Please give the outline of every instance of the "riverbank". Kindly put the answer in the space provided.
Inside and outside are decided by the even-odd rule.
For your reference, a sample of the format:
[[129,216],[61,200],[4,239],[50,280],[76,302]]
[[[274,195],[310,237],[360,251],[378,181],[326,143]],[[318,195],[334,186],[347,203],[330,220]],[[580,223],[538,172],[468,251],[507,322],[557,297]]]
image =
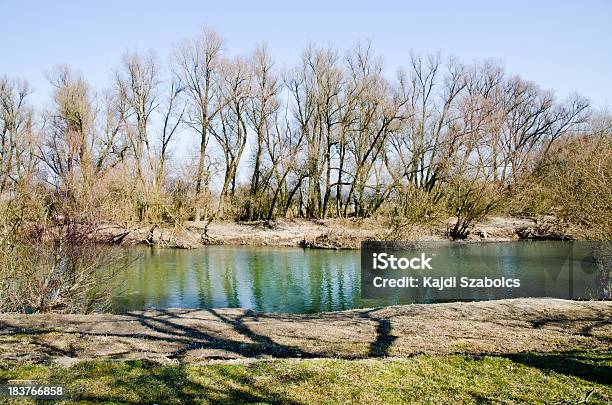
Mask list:
[[612,302],[596,301],[579,302],[554,299],[514,299],[484,302],[410,305],[305,315],[285,314],[266,314],[238,309],[212,309],[204,310],[166,309],[132,312],[120,315],[106,314],[77,315],[39,314],[0,314],[0,362],[18,363],[50,363],[69,365],[85,360],[144,360],[167,364],[247,363],[267,359],[287,359],[338,358],[347,360],[385,357],[405,358],[418,354],[509,354],[530,351],[546,352],[579,349],[609,349],[612,341]]
[[[438,241],[448,240],[446,231],[453,218],[436,224],[424,225],[390,223],[375,219],[360,220],[336,219],[317,220],[295,219],[279,219],[274,221],[234,222],[196,222],[190,221],[180,226],[171,227],[137,224],[101,224],[93,236],[99,242],[118,244],[146,244],[164,247],[193,248],[205,245],[233,245],[302,247],[336,249],[358,249],[361,241],[370,239],[385,240],[405,240]],[[571,232],[558,226],[552,218],[539,219],[507,217],[492,217],[473,225],[466,242],[499,241],[507,241],[519,239],[560,239],[573,237]]]
[[520,403],[609,403],[612,399],[612,302],[593,301],[581,302],[551,299],[514,299],[486,302],[410,305],[309,315],[261,314],[238,309],[195,310],[175,309],[140,311],[117,315],[0,314],[0,384],[12,380],[35,380],[39,383],[62,384],[67,392],[66,403],[169,403],[231,404],[258,403],[286,404],[353,403],[476,403],[489,402]]

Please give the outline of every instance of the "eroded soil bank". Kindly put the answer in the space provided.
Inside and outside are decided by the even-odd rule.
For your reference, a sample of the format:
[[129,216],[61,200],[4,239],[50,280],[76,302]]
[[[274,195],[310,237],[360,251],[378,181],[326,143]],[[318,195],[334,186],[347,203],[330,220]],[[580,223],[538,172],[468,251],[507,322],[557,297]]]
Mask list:
[[34,314],[0,314],[0,361],[33,363],[54,362],[66,365],[85,359],[147,359],[159,362],[206,363],[217,361],[228,362],[242,362],[263,359],[292,358],[338,358],[351,359],[381,357],[406,357],[418,353],[442,354],[453,353],[513,353],[527,351],[546,351],[591,348],[609,349],[612,344],[612,302],[594,301],[582,302],[552,299],[514,299],[486,302],[409,305],[308,315],[278,314],[259,314],[248,310],[232,309],[189,310],[175,309],[140,311],[119,315],[104,314],[82,315]]
[[[312,220],[296,219],[280,219],[275,221],[235,222],[188,222],[183,225],[170,228],[161,226],[137,224],[102,224],[95,233],[95,239],[100,242],[118,244],[145,244],[166,247],[192,248],[213,244],[268,246],[297,246],[334,249],[348,248],[352,249],[359,248],[361,241],[368,239],[422,240],[433,241],[447,240],[445,233],[452,220],[434,225],[420,226],[398,223],[389,223],[372,219],[358,221],[341,219]],[[541,220],[509,217],[492,217],[474,225],[470,231],[467,241],[507,241],[524,238],[560,239],[570,236],[565,229],[561,229],[550,217]]]

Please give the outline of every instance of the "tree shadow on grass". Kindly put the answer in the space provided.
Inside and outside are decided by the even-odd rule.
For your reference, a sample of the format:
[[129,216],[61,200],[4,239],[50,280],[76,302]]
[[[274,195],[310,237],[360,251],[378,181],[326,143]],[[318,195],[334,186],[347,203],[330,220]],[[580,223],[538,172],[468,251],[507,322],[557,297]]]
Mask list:
[[579,318],[581,319],[574,319],[562,316],[535,319],[531,321],[532,328],[540,329],[546,327],[561,327],[565,329],[573,326],[578,321],[587,323],[577,330],[577,335],[593,338],[612,343],[612,336],[604,334],[597,334],[598,330],[604,329],[612,324],[612,319],[609,319],[608,312],[600,311],[596,311],[594,316]]
[[[90,336],[144,339],[150,342],[171,343],[178,345],[175,351],[166,354],[167,358],[183,363],[191,352],[201,350],[210,351],[205,355],[209,359],[217,359],[242,357],[249,358],[306,358],[329,357],[351,359],[364,356],[351,353],[327,353],[307,350],[297,345],[289,345],[278,341],[273,334],[253,330],[250,324],[257,321],[261,315],[249,310],[237,315],[229,315],[215,309],[201,310],[206,311],[222,323],[231,327],[233,334],[224,335],[218,332],[212,332],[198,325],[198,318],[190,317],[190,309],[180,313],[158,308],[154,313],[138,312],[123,314],[130,319],[136,321],[146,329],[137,331],[129,326],[129,320],[125,320],[126,326],[119,331],[91,331],[86,329],[62,330],[62,334],[74,334],[85,339]],[[386,357],[398,336],[392,335],[392,320],[383,316],[376,316],[375,309],[358,311],[355,318],[373,322],[375,336],[369,343],[370,348],[366,357]],[[3,323],[0,328],[7,332],[25,333],[31,336],[33,344],[38,345],[44,353],[50,357],[64,356],[74,358],[80,355],[74,350],[66,351],[45,342],[37,336],[53,331],[53,329],[44,327],[37,328],[19,329],[15,326]],[[211,350],[219,354],[211,356]],[[239,334],[240,338],[232,337]]]
[[612,385],[612,367],[607,364],[612,363],[612,350],[599,351],[594,352],[577,351],[555,352],[549,353],[531,352],[511,354],[503,356],[513,361],[530,367],[534,367],[546,372],[553,372],[569,376],[574,376],[595,383],[608,385]]
[[[101,374],[94,366],[84,365],[78,376],[82,378],[110,377],[114,379],[102,390],[94,390],[90,388],[88,392],[73,392],[69,399],[91,403],[160,404],[180,404],[203,403],[243,404],[256,403],[282,404],[297,405],[302,403],[286,396],[284,392],[275,392],[265,385],[257,382],[249,372],[249,368],[238,368],[230,366],[211,366],[199,368],[190,374],[186,365],[164,366],[148,361],[130,361],[116,367],[112,365]],[[309,375],[302,375],[299,380],[308,379]]]
[[376,338],[370,343],[370,347],[368,355],[372,357],[384,357],[388,356],[390,347],[391,347],[397,338],[397,337],[391,334],[392,325],[390,319],[372,316],[372,313],[378,309],[359,311],[360,317],[372,320],[376,323]]
[[178,339],[188,339],[193,341],[187,343],[180,349],[170,354],[168,358],[180,360],[190,351],[200,349],[218,349],[246,357],[257,357],[268,356],[278,358],[311,358],[318,357],[314,354],[307,352],[297,347],[277,343],[267,336],[253,332],[243,321],[256,316],[252,311],[248,311],[234,319],[222,315],[213,309],[207,310],[214,316],[225,323],[231,325],[234,331],[247,338],[252,342],[246,342],[213,336],[200,329],[182,324],[172,320],[177,315],[165,310],[161,309],[157,311],[167,317],[153,316],[148,316],[142,313],[137,315],[128,314],[136,317],[141,324],[151,330],[168,335]]

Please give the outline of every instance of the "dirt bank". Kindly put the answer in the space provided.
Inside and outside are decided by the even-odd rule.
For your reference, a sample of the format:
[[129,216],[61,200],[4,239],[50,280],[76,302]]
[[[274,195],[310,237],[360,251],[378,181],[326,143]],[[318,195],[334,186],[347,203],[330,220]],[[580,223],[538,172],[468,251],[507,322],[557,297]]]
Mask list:
[[34,315],[0,314],[0,361],[19,362],[54,362],[70,364],[83,359],[148,359],[161,362],[204,363],[214,361],[247,361],[259,359],[332,357],[336,358],[405,357],[417,353],[511,353],[534,350],[545,351],[579,348],[609,348],[612,344],[612,302],[580,302],[552,299],[515,299],[485,302],[394,306],[379,309],[357,310],[312,315],[260,314],[246,310],[233,309],[195,310],[175,309],[135,312],[119,315],[104,314],[88,315]]
[[[171,228],[138,224],[107,224],[100,226],[95,236],[98,241],[120,244],[131,244],[146,243],[153,245],[169,247],[192,248],[210,244],[246,245],[261,246],[297,246],[338,249],[345,248],[358,248],[362,240],[370,239],[437,240],[444,240],[448,222],[442,222],[436,225],[422,226],[395,224],[373,219],[359,220],[330,219],[326,220],[281,219],[271,222],[258,221],[254,222],[213,222],[209,224],[202,222],[188,222],[182,226]],[[564,234],[548,222],[529,219],[506,217],[492,217],[475,225],[471,230],[467,241],[505,241],[523,238],[563,238]]]

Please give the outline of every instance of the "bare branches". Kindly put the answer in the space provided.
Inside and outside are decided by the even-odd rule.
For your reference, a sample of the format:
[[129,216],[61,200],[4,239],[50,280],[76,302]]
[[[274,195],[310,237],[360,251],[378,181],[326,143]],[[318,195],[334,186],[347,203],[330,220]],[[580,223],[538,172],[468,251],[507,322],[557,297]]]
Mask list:
[[33,115],[32,110],[27,104],[26,99],[31,92],[26,81],[13,80],[6,77],[0,77],[0,193],[8,190],[11,185],[19,182],[32,175],[35,163],[33,158],[34,153],[33,146],[35,142],[33,130]]
[[[516,76],[509,76],[496,61],[467,64],[439,55],[410,54],[406,68],[389,78],[370,41],[356,43],[346,54],[330,46],[308,45],[295,67],[280,71],[264,43],[246,57],[227,56],[221,36],[208,28],[195,37],[181,42],[172,50],[170,72],[165,72],[154,54],[124,53],[110,91],[96,93],[81,76],[61,66],[49,78],[54,87],[52,104],[40,127],[44,141],[37,140],[38,128],[25,99],[29,92],[26,84],[4,78],[0,82],[1,121],[2,129],[0,191],[8,190],[21,180],[38,175],[42,182],[64,192],[64,197],[87,200],[80,205],[100,204],[119,212],[124,221],[173,221],[172,207],[180,208],[182,220],[220,217],[247,220],[270,219],[277,215],[316,217],[368,217],[382,212],[412,217],[418,212],[431,217],[438,213],[462,218],[456,233],[464,233],[471,222],[497,206],[496,200],[512,193],[521,180],[537,170],[563,139],[588,130],[589,104],[576,95],[560,103],[552,93]],[[176,144],[187,150],[195,137],[195,156],[173,154]],[[105,188],[105,198],[85,190],[95,184]],[[44,171],[35,170],[41,161]]]
[[161,184],[166,177],[165,169],[169,151],[169,146],[183,121],[185,115],[186,105],[180,96],[184,89],[176,79],[172,80],[168,89],[162,114],[162,127],[160,135],[160,144],[159,163],[156,176],[156,183]]
[[153,173],[153,152],[148,130],[151,115],[159,104],[158,94],[159,78],[159,72],[158,63],[154,54],[150,52],[144,55],[135,52],[123,54],[121,67],[116,73],[116,89],[119,98],[124,100],[129,112],[129,116],[133,117],[136,131],[130,131],[130,142],[135,158],[136,170],[140,183],[146,183],[147,172]]
[[196,38],[184,41],[174,49],[174,64],[173,71],[188,96],[188,103],[186,123],[199,135],[199,157],[195,179],[195,186],[196,194],[200,194],[205,178],[204,173],[207,157],[208,133],[211,122],[219,112],[219,104],[216,100],[216,94],[212,88],[217,85],[223,42],[222,38],[214,31],[209,29],[203,29],[202,33]]
[[216,108],[219,112],[217,118],[211,127],[211,131],[223,154],[225,169],[224,181],[221,189],[219,209],[222,212],[228,196],[233,196],[236,188],[236,179],[238,168],[247,140],[247,106],[251,98],[251,70],[245,61],[239,58],[224,61],[221,70],[221,77],[216,90],[218,92]]
[[92,167],[92,144],[96,113],[91,89],[84,79],[80,75],[73,72],[66,66],[59,66],[52,73],[48,74],[48,79],[54,88],[53,97],[53,107],[45,113],[46,123],[46,131],[45,143],[41,156],[42,160],[60,181],[63,187],[70,188],[72,183],[80,179],[86,182],[91,175]]

